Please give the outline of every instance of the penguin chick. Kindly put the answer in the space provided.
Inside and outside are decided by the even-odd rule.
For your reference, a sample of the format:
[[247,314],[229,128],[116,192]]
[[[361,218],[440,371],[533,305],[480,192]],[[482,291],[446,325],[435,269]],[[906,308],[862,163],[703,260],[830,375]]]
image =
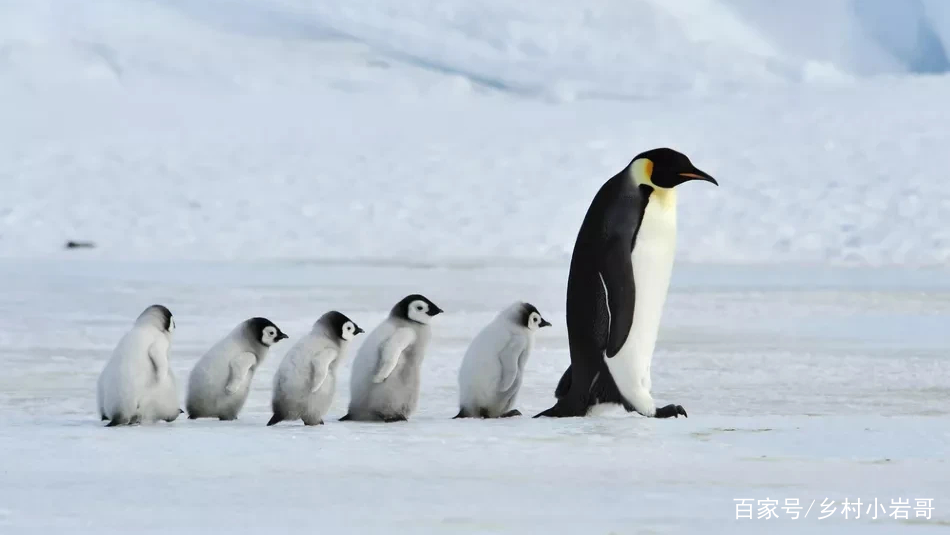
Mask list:
[[515,302],[503,310],[477,334],[466,351],[459,373],[460,410],[456,418],[478,417],[491,418],[519,416],[521,412],[512,408],[522,383],[524,368],[533,347],[535,333],[541,328],[551,325],[531,303]]
[[310,333],[299,340],[285,355],[274,377],[272,404],[273,415],[266,426],[271,426],[279,422],[302,419],[305,425],[323,425],[323,419],[332,403],[336,388],[338,366],[344,360],[349,342],[357,335],[364,332],[357,324],[338,311],[330,311],[321,316],[314,324]]
[[368,335],[356,355],[350,379],[350,399],[348,413],[339,420],[380,421],[386,422],[405,421],[416,410],[419,394],[421,364],[431,337],[430,320],[444,311],[423,295],[413,294],[405,297],[392,308],[387,318]]
[[97,381],[97,405],[100,418],[108,422],[107,427],[145,422],[149,423],[159,420],[174,421],[181,412],[178,402],[177,385],[169,366],[168,353],[175,324],[172,314],[165,306],[156,304],[148,307],[138,316],[133,326],[119,341]]
[[197,363],[190,374],[186,404],[189,419],[204,418],[217,418],[221,420],[235,420],[245,404],[256,369],[266,357],[269,348],[274,344],[289,337],[270,320],[260,317],[255,317],[242,322],[225,337],[213,346]]

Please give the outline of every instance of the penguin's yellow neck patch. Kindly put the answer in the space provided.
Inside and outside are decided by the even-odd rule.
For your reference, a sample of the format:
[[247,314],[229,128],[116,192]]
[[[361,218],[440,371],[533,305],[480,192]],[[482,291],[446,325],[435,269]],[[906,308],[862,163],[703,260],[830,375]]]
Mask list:
[[676,194],[673,189],[661,188],[656,186],[652,181],[652,176],[654,164],[650,159],[642,158],[634,161],[631,170],[634,182],[637,186],[644,185],[650,186],[653,190],[651,194],[651,202],[656,202],[664,208],[669,209],[675,209],[676,203]]
[[675,210],[677,197],[674,189],[667,189],[655,188],[651,195],[651,202],[655,201],[665,208]]

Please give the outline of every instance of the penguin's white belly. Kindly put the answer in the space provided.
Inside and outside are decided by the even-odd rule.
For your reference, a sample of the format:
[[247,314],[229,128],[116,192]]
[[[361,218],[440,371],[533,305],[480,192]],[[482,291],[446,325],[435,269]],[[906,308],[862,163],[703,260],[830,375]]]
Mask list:
[[653,413],[655,409],[650,393],[651,383],[650,367],[674,262],[676,241],[676,211],[674,199],[651,199],[645,211],[632,253],[632,265],[635,284],[635,302],[633,320],[628,337],[618,354],[606,360],[610,372],[616,383],[621,394],[634,405],[639,412]]

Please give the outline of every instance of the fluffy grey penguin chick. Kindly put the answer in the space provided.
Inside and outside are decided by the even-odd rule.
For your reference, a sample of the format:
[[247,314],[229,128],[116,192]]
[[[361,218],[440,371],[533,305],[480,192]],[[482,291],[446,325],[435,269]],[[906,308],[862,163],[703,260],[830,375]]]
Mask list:
[[168,354],[175,323],[170,311],[163,305],[151,305],[138,316],[133,326],[119,341],[97,381],[97,407],[101,420],[109,422],[106,427],[164,420],[170,422],[175,420],[182,411],[179,406],[176,380],[169,366]]
[[336,388],[338,366],[344,360],[349,342],[357,335],[364,332],[357,324],[338,311],[330,311],[321,316],[314,324],[310,333],[299,340],[285,355],[274,377],[272,404],[273,415],[267,427],[286,420],[290,421],[302,419],[305,425],[322,425],[324,418],[332,403]]
[[551,325],[531,303],[515,302],[503,310],[477,334],[466,351],[459,373],[460,401],[460,410],[456,418],[478,417],[491,418],[519,416],[521,412],[513,408],[522,383],[524,368],[533,347],[535,333],[541,328]]
[[270,346],[288,337],[275,324],[266,318],[255,317],[242,322],[225,337],[214,345],[197,363],[190,374],[186,404],[189,419],[204,418],[217,418],[221,420],[235,420],[246,401],[255,371],[266,356]]
[[431,337],[430,319],[444,311],[427,298],[419,294],[412,294],[402,299],[392,308],[388,317],[368,335],[355,357],[350,380],[350,399],[348,412],[340,421],[352,420],[393,422],[407,420],[416,409],[419,395],[421,365]]

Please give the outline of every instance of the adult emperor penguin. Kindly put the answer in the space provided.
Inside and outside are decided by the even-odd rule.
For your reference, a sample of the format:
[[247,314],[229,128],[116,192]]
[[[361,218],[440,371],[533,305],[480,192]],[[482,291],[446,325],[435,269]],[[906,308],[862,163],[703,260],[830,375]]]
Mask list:
[[240,323],[225,337],[214,345],[198,362],[192,370],[189,379],[186,407],[189,419],[206,418],[217,418],[221,420],[235,420],[245,403],[255,371],[266,356],[270,346],[289,337],[267,318],[253,317]]
[[657,408],[651,395],[651,363],[674,260],[676,232],[676,186],[688,181],[701,180],[719,185],[714,178],[695,167],[685,155],[668,148],[657,148],[638,155],[621,171],[605,183],[594,197],[579,231],[573,252],[567,289],[566,316],[571,363],[555,389],[556,405],[536,416],[566,417],[586,415],[591,407],[600,403],[618,403],[647,417],[667,418],[687,415],[682,406],[672,404]]
[[391,310],[387,318],[368,335],[358,351],[353,363],[350,381],[350,399],[348,412],[341,420],[394,422],[407,420],[416,409],[419,395],[421,365],[431,337],[430,320],[444,311],[423,295],[411,294],[399,301]]
[[108,422],[107,427],[163,420],[174,421],[182,411],[179,406],[176,381],[169,366],[168,353],[175,322],[171,312],[165,306],[156,304],[148,307],[138,316],[133,326],[119,341],[97,381],[97,405],[100,418]]
[[305,425],[321,425],[334,397],[337,379],[336,370],[345,357],[349,342],[364,330],[340,311],[330,311],[321,316],[314,324],[310,333],[300,339],[285,355],[275,375],[272,400],[273,415],[267,426],[286,420],[302,419]]
[[532,304],[518,301],[508,306],[477,334],[466,351],[459,372],[460,411],[455,418],[491,418],[520,416],[521,412],[513,408],[522,380],[525,365],[534,345],[534,335],[541,328],[551,325]]

